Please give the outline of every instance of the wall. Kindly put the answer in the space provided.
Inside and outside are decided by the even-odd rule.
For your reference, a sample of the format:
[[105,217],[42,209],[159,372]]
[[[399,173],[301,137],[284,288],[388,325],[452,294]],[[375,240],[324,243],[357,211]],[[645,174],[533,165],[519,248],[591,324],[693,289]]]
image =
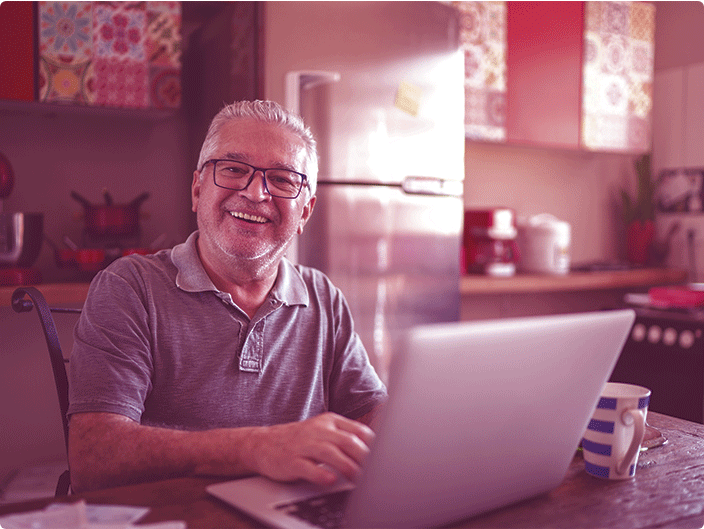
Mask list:
[[697,63],[704,62],[704,3],[699,0],[686,1],[656,2],[655,55],[655,69],[660,70]]
[[[149,244],[161,234],[167,234],[167,243],[183,241],[190,231],[190,185],[192,172],[187,165],[187,131],[184,118],[179,114],[168,117],[135,114],[131,117],[108,113],[102,114],[66,111],[50,114],[39,112],[35,106],[20,110],[0,109],[0,150],[12,164],[15,176],[14,191],[4,202],[4,211],[44,212],[45,236],[63,247],[62,239],[65,234],[80,246],[84,227],[82,206],[69,195],[74,190],[95,204],[103,203],[103,189],[109,190],[117,203],[126,203],[147,190],[151,195],[141,208],[142,244]],[[53,261],[53,250],[45,243],[36,266],[42,270],[45,281],[74,280],[73,274],[57,269]]]
[[623,251],[619,242],[618,213],[615,207],[616,192],[621,185],[629,185],[633,177],[633,155],[625,155],[551,150],[527,147],[516,147],[467,141],[465,153],[466,178],[465,183],[465,208],[501,206],[514,208],[518,216],[525,216],[542,213],[550,213],[572,225],[571,259],[575,263],[618,259]]

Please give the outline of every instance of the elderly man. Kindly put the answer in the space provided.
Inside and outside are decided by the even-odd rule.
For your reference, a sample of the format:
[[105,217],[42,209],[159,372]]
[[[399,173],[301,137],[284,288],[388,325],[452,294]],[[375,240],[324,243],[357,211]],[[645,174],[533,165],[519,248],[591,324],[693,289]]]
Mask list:
[[314,208],[317,161],[315,141],[300,119],[272,102],[253,101],[228,105],[214,118],[204,142],[192,184],[192,208],[197,216],[198,230],[184,243],[150,256],[132,256],[118,260],[95,277],[75,332],[75,344],[70,363],[70,416],[69,461],[74,492],[174,476],[202,474],[232,476],[259,473],[278,480],[304,479],[321,485],[335,481],[337,473],[355,479],[375,434],[368,426],[386,397],[386,390],[368,360],[342,293],[319,271],[291,263],[283,256],[296,233],[301,233]]

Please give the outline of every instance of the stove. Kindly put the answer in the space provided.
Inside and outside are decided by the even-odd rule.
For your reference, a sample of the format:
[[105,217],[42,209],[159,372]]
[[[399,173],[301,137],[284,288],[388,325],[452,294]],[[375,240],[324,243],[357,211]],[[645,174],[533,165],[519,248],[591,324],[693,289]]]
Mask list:
[[652,392],[649,410],[704,424],[704,308],[675,309],[636,308],[636,319],[610,380],[647,386]]

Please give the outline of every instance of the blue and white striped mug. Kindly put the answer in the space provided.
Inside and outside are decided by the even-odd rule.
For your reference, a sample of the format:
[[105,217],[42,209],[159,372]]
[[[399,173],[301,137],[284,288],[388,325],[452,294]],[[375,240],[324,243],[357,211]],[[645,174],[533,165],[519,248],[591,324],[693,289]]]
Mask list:
[[586,472],[591,475],[602,478],[620,480],[634,477],[641,443],[645,432],[646,418],[651,391],[645,387],[629,384],[607,382],[583,437],[582,444]]

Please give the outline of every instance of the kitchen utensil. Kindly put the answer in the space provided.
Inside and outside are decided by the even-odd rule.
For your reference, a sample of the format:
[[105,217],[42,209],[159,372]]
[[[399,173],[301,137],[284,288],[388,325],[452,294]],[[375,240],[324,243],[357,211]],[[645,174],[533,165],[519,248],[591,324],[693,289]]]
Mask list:
[[86,232],[94,236],[129,236],[136,235],[139,231],[139,211],[141,204],[150,196],[146,191],[127,204],[114,204],[111,196],[106,190],[104,194],[106,204],[95,205],[74,191],[70,195],[84,207]]

